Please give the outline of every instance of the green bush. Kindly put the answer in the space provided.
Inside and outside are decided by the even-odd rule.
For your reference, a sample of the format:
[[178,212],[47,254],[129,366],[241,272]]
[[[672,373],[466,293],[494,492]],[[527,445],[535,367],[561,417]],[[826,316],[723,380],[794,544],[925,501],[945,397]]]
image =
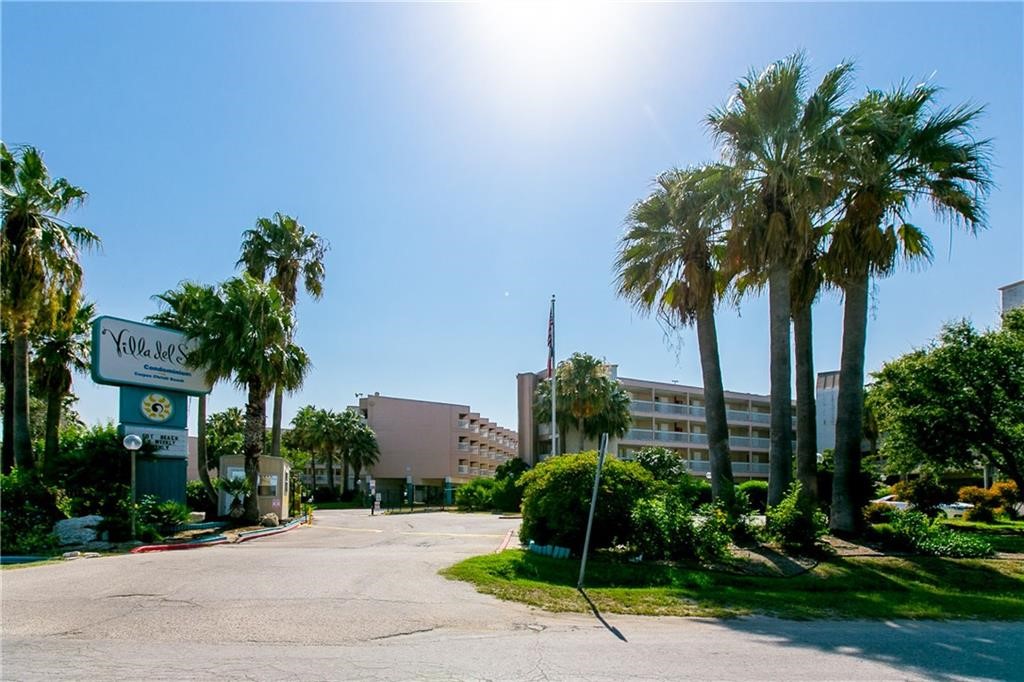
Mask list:
[[189,510],[187,506],[172,500],[160,500],[156,495],[145,495],[138,505],[138,521],[143,524],[152,526],[161,531],[173,529],[174,527],[187,522],[189,518]]
[[715,560],[724,558],[729,555],[730,536],[736,529],[733,515],[720,504],[704,504],[697,511],[698,518],[695,522],[695,536],[694,541],[698,558],[705,560]]
[[[523,520],[520,535],[524,541],[532,540],[541,545],[553,544],[579,551],[582,547],[590,505],[597,459],[596,452],[551,457],[524,474],[521,480],[524,487],[522,510]],[[654,481],[650,473],[636,463],[607,458],[602,472],[590,546],[595,549],[628,543],[632,535],[631,513],[638,500],[651,495]]]
[[[128,510],[120,505],[130,492],[130,459],[113,424],[109,423],[88,428],[70,428],[61,434],[59,454],[45,462],[40,477],[53,491],[65,516],[72,517],[95,514],[110,518]],[[140,452],[153,452],[153,446],[147,443]]]
[[[216,501],[212,502],[208,498],[205,485],[199,480],[187,481],[186,488],[186,503],[189,509],[196,512],[206,512],[208,521],[217,515]],[[211,482],[215,490],[217,489],[217,479],[212,477]]]
[[639,499],[631,512],[633,532],[631,544],[633,549],[649,560],[669,559],[673,560],[690,559],[713,561],[727,556],[730,542],[729,527],[729,515],[717,506],[703,505],[696,516],[679,500],[663,496]]
[[749,499],[752,508],[760,513],[765,513],[767,506],[768,484],[766,481],[756,480],[749,480],[737,486],[737,491],[746,493]]
[[767,508],[765,531],[768,539],[789,550],[806,551],[814,548],[819,538],[827,532],[827,518],[812,502],[800,496],[801,486],[799,482],[793,482],[778,505]]
[[951,490],[930,476],[923,476],[913,480],[898,482],[892,486],[893,494],[897,495],[898,499],[908,502],[918,511],[930,517],[936,516],[939,512],[938,506],[943,503],[952,502],[954,498]]
[[663,447],[643,447],[634,455],[634,461],[651,473],[656,480],[665,481],[671,483],[678,481],[683,477],[688,477],[683,460],[673,451]]
[[712,502],[711,485],[707,480],[686,474],[682,476],[670,485],[670,491],[685,505],[693,511],[702,504],[708,504]]
[[10,474],[0,476],[0,496],[2,503],[0,510],[0,550],[5,554],[27,554],[44,553],[56,547],[56,539],[52,534],[53,523],[63,516],[58,510],[53,496],[31,471],[22,471],[15,467]]
[[865,521],[869,524],[887,523],[891,521],[892,513],[897,508],[889,504],[875,502],[865,506],[863,510],[863,514]]
[[460,510],[467,511],[484,511],[492,509],[494,491],[498,484],[490,478],[475,478],[468,483],[458,487],[455,492],[455,501]]
[[960,533],[940,526],[921,512],[914,510],[893,510],[890,523],[875,526],[874,531],[886,547],[894,550],[915,552],[934,556],[954,558],[966,558],[990,556],[993,552],[991,544],[979,537],[966,533]]
[[492,508],[503,511],[512,512],[518,512],[521,508],[523,493],[522,475],[529,470],[529,466],[520,459],[514,458],[498,466],[495,472],[495,480],[497,484],[492,496]]

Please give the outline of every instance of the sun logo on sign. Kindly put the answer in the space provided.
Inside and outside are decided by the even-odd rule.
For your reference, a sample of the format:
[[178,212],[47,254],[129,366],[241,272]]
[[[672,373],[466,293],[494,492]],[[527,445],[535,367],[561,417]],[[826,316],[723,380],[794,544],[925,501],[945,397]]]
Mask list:
[[151,421],[158,422],[163,422],[167,420],[172,416],[173,410],[173,406],[170,400],[165,396],[157,393],[153,393],[146,396],[143,400],[141,406],[142,412],[145,417]]

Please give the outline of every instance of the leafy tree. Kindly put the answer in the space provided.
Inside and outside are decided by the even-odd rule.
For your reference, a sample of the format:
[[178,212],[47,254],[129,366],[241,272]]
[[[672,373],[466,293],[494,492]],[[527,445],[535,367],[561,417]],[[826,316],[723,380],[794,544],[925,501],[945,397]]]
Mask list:
[[35,341],[35,351],[32,363],[38,386],[46,400],[44,461],[57,455],[62,416],[65,410],[64,404],[72,388],[72,371],[83,373],[88,371],[90,364],[91,323],[95,313],[95,307],[91,303],[80,305],[78,297],[66,291],[60,298],[60,315]]
[[315,462],[319,459],[325,466],[328,477],[328,486],[338,496],[338,489],[334,475],[334,464],[336,459],[343,456],[342,452],[345,440],[343,416],[337,412],[308,405],[299,409],[292,421],[292,429],[288,439],[294,446],[309,451],[313,456],[313,487],[316,488],[315,471]]
[[965,105],[941,109],[936,102],[937,88],[924,84],[913,87],[900,86],[888,92],[872,91],[848,110],[842,120],[844,145],[835,167],[842,177],[841,216],[837,222],[824,263],[832,280],[844,290],[845,298],[836,427],[835,469],[830,524],[833,530],[853,532],[861,516],[854,499],[860,465],[863,414],[864,366],[869,288],[871,278],[890,275],[900,260],[923,262],[932,258],[928,236],[909,220],[914,205],[930,205],[935,214],[974,233],[985,225],[983,202],[989,187],[989,141],[975,139],[974,126],[983,109]]
[[1002,329],[979,332],[967,320],[946,325],[934,343],[886,363],[876,375],[868,397],[882,433],[881,450],[893,470],[906,472],[916,470],[939,473],[951,469],[970,469],[987,463],[1024,490],[1024,309],[1007,312]]
[[731,503],[733,496],[733,480],[725,402],[714,310],[729,281],[722,267],[726,230],[725,221],[731,182],[729,170],[720,164],[667,173],[659,178],[654,193],[634,206],[629,215],[627,231],[620,244],[616,268],[618,272],[618,293],[632,302],[643,313],[654,311],[669,325],[692,324],[696,327],[704,385],[705,407],[714,499]]
[[[322,295],[324,274],[324,258],[329,244],[315,233],[310,232],[294,218],[277,212],[272,218],[258,218],[255,228],[244,232],[240,258],[237,265],[242,266],[254,278],[264,282],[269,273],[269,282],[281,293],[285,305],[291,312],[296,304],[299,276],[303,279],[304,288],[312,298],[319,299]],[[283,394],[284,386],[278,382],[274,387],[271,455],[280,456]]]
[[[201,324],[201,318],[210,307],[214,292],[210,287],[192,282],[185,281],[180,283],[178,288],[153,297],[167,307],[163,310],[146,318],[149,322],[172,329],[181,330]],[[199,476],[211,504],[216,503],[217,494],[209,475],[210,461],[217,462],[219,455],[211,459],[208,450],[207,423],[207,395],[198,395],[197,465]]]
[[[347,410],[343,413],[346,417],[343,430],[344,443],[342,448],[344,460],[353,469],[353,479],[358,480],[363,469],[371,467],[379,461],[380,451],[375,433],[358,412]],[[347,487],[347,475],[345,479]]]
[[208,469],[217,464],[222,456],[243,454],[244,444],[245,415],[240,408],[230,407],[222,411],[211,414],[206,419],[205,437],[206,443],[206,465]]
[[831,191],[829,157],[839,138],[836,133],[841,100],[848,89],[853,66],[843,63],[829,71],[811,94],[807,95],[807,73],[804,56],[799,53],[772,64],[759,73],[753,71],[738,83],[726,106],[711,111],[706,120],[727,161],[741,177],[739,200],[735,203],[728,245],[730,263],[738,270],[768,282],[770,316],[770,378],[771,396],[769,504],[780,504],[792,478],[791,336],[792,301],[791,280],[794,268],[805,260],[815,244],[812,215],[828,204]]
[[[12,367],[11,382],[12,431],[3,438],[11,441],[13,458],[19,467],[27,470],[35,465],[29,428],[29,335],[40,320],[47,328],[55,321],[63,296],[70,296],[73,302],[81,294],[82,274],[78,251],[99,244],[99,238],[86,228],[70,224],[59,216],[84,201],[86,193],[63,178],[52,179],[39,151],[32,147],[11,150],[0,141],[0,183],[2,187],[3,223],[0,241],[0,269],[4,273],[0,290],[0,317],[11,338]],[[77,304],[64,307],[75,310]]]
[[[563,432],[570,427],[575,428],[579,435],[580,449],[584,447],[586,437],[594,438],[605,432],[613,436],[623,436],[630,426],[629,395],[618,382],[609,377],[604,361],[588,354],[576,352],[568,359],[559,363],[556,369],[557,397],[557,423],[559,430]],[[542,423],[551,419],[550,408],[551,381],[546,380],[539,383],[535,397],[535,415]],[[560,442],[564,443],[565,439],[560,437]]]
[[672,450],[658,446],[644,447],[635,453],[634,460],[650,473],[657,480],[671,482],[679,480],[682,476],[688,476],[683,460]]
[[[294,319],[278,290],[244,274],[210,289],[198,314],[185,321],[184,332],[197,343],[188,356],[189,364],[195,367],[204,367],[210,379],[229,378],[238,386],[248,390],[243,448],[245,473],[253,490],[257,489],[260,457],[264,450],[266,419],[266,401],[274,385],[279,382],[289,391],[300,385],[309,367],[309,359],[304,350],[291,342]],[[259,517],[256,496],[252,494],[245,499],[245,518],[255,523]]]

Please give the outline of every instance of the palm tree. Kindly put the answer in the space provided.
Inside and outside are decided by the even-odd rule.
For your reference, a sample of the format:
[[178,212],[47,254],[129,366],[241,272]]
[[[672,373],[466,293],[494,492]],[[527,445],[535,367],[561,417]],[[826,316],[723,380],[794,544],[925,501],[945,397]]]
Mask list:
[[354,479],[358,481],[362,470],[373,466],[379,462],[380,451],[375,432],[361,418],[356,427],[349,435],[347,445],[347,457],[353,470]]
[[927,84],[913,87],[899,86],[888,92],[870,91],[843,116],[844,152],[840,159],[845,188],[841,197],[841,213],[824,262],[831,276],[845,294],[842,346],[837,407],[835,470],[830,526],[834,531],[854,532],[859,524],[855,488],[859,476],[863,422],[864,364],[869,286],[871,278],[892,274],[899,260],[929,261],[931,256],[930,240],[920,228],[908,222],[913,205],[928,201],[937,215],[975,235],[986,223],[983,203],[990,187],[989,141],[975,139],[972,130],[983,108],[964,105],[953,108],[939,108],[936,102],[937,88]]
[[[178,288],[153,297],[167,307],[164,311],[146,317],[149,322],[173,329],[182,330],[200,325],[202,317],[209,308],[214,292],[210,287],[192,282],[185,281],[180,283]],[[207,394],[198,395],[197,466],[200,478],[211,504],[217,501],[217,493],[209,475],[209,464],[207,444]]]
[[12,434],[4,433],[5,440],[12,438],[15,463],[25,469],[34,467],[29,423],[29,336],[38,317],[53,319],[61,305],[61,294],[66,293],[76,298],[80,295],[82,274],[79,258],[79,251],[99,244],[99,238],[86,228],[70,224],[58,216],[83,202],[86,192],[63,178],[52,179],[38,150],[29,146],[13,152],[0,142],[0,183],[3,195],[3,226],[0,235],[0,269],[3,273],[3,282],[0,288],[0,316],[10,336],[13,362],[11,381]]
[[44,461],[51,461],[58,454],[63,404],[72,387],[72,372],[88,372],[90,364],[91,323],[96,311],[93,303],[79,304],[78,297],[69,292],[64,292],[61,298],[62,309],[54,325],[43,331],[34,343],[35,349],[33,364],[36,380],[46,398],[46,414],[44,448]]
[[792,478],[791,324],[791,271],[808,253],[813,242],[811,215],[828,201],[829,178],[827,165],[821,163],[835,144],[840,101],[848,89],[852,66],[844,62],[828,72],[811,95],[806,97],[807,77],[803,54],[798,53],[768,66],[763,72],[753,72],[736,84],[735,91],[726,106],[711,111],[706,121],[724,156],[742,178],[742,193],[735,207],[728,245],[731,266],[768,281],[770,322],[770,378],[771,396],[769,504],[780,503]]
[[734,489],[725,402],[714,309],[729,282],[722,265],[726,229],[722,201],[729,196],[723,185],[727,183],[728,168],[710,165],[684,170],[678,170],[662,175],[654,192],[631,209],[616,261],[618,294],[632,302],[641,313],[655,312],[670,326],[692,324],[696,327],[704,386],[705,407],[714,499],[731,504]]
[[[197,343],[188,355],[188,363],[195,367],[205,367],[210,381],[230,377],[237,386],[247,388],[246,418],[243,449],[245,473],[254,490],[258,488],[259,460],[263,452],[266,423],[266,401],[274,385],[279,382],[288,390],[300,385],[309,368],[309,359],[305,351],[291,342],[294,320],[278,290],[244,273],[225,282],[212,291],[199,315],[185,319],[184,332]],[[256,522],[259,516],[256,495],[251,495],[245,499],[246,520]]]
[[292,421],[293,437],[296,444],[313,454],[312,488],[316,489],[316,479],[315,468],[317,457],[324,464],[328,478],[328,486],[337,497],[338,491],[334,474],[334,459],[341,455],[344,438],[342,417],[337,412],[308,405],[299,409]]
[[[329,246],[326,241],[315,233],[309,232],[295,218],[276,212],[272,219],[258,218],[255,229],[244,231],[240,258],[237,265],[242,266],[248,274],[263,282],[270,272],[270,283],[281,293],[286,307],[293,311],[297,298],[298,281],[301,274],[306,292],[316,300],[322,296],[324,274],[324,257]],[[279,382],[274,385],[274,395],[271,449],[272,456],[280,456],[283,392],[283,385]]]
[[[559,363],[556,369],[558,413],[556,417],[560,431],[573,426],[579,435],[579,451],[584,450],[586,436],[594,437],[606,431],[613,435],[623,435],[630,426],[629,397],[617,382],[608,377],[604,361],[585,353],[576,352],[568,359]],[[550,421],[550,381],[543,381],[538,385],[535,397],[535,415],[540,422]]]

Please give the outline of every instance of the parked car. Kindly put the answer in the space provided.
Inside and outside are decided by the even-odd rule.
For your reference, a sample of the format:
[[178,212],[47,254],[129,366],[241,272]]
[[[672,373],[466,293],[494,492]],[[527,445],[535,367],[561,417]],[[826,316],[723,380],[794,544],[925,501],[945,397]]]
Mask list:
[[911,505],[907,502],[898,500],[895,495],[887,495],[872,501],[872,503],[889,505],[897,509],[904,510],[908,509]]
[[973,507],[974,505],[962,502],[955,502],[948,504],[940,504],[939,509],[944,512],[947,518],[956,518],[963,517],[965,512]]

